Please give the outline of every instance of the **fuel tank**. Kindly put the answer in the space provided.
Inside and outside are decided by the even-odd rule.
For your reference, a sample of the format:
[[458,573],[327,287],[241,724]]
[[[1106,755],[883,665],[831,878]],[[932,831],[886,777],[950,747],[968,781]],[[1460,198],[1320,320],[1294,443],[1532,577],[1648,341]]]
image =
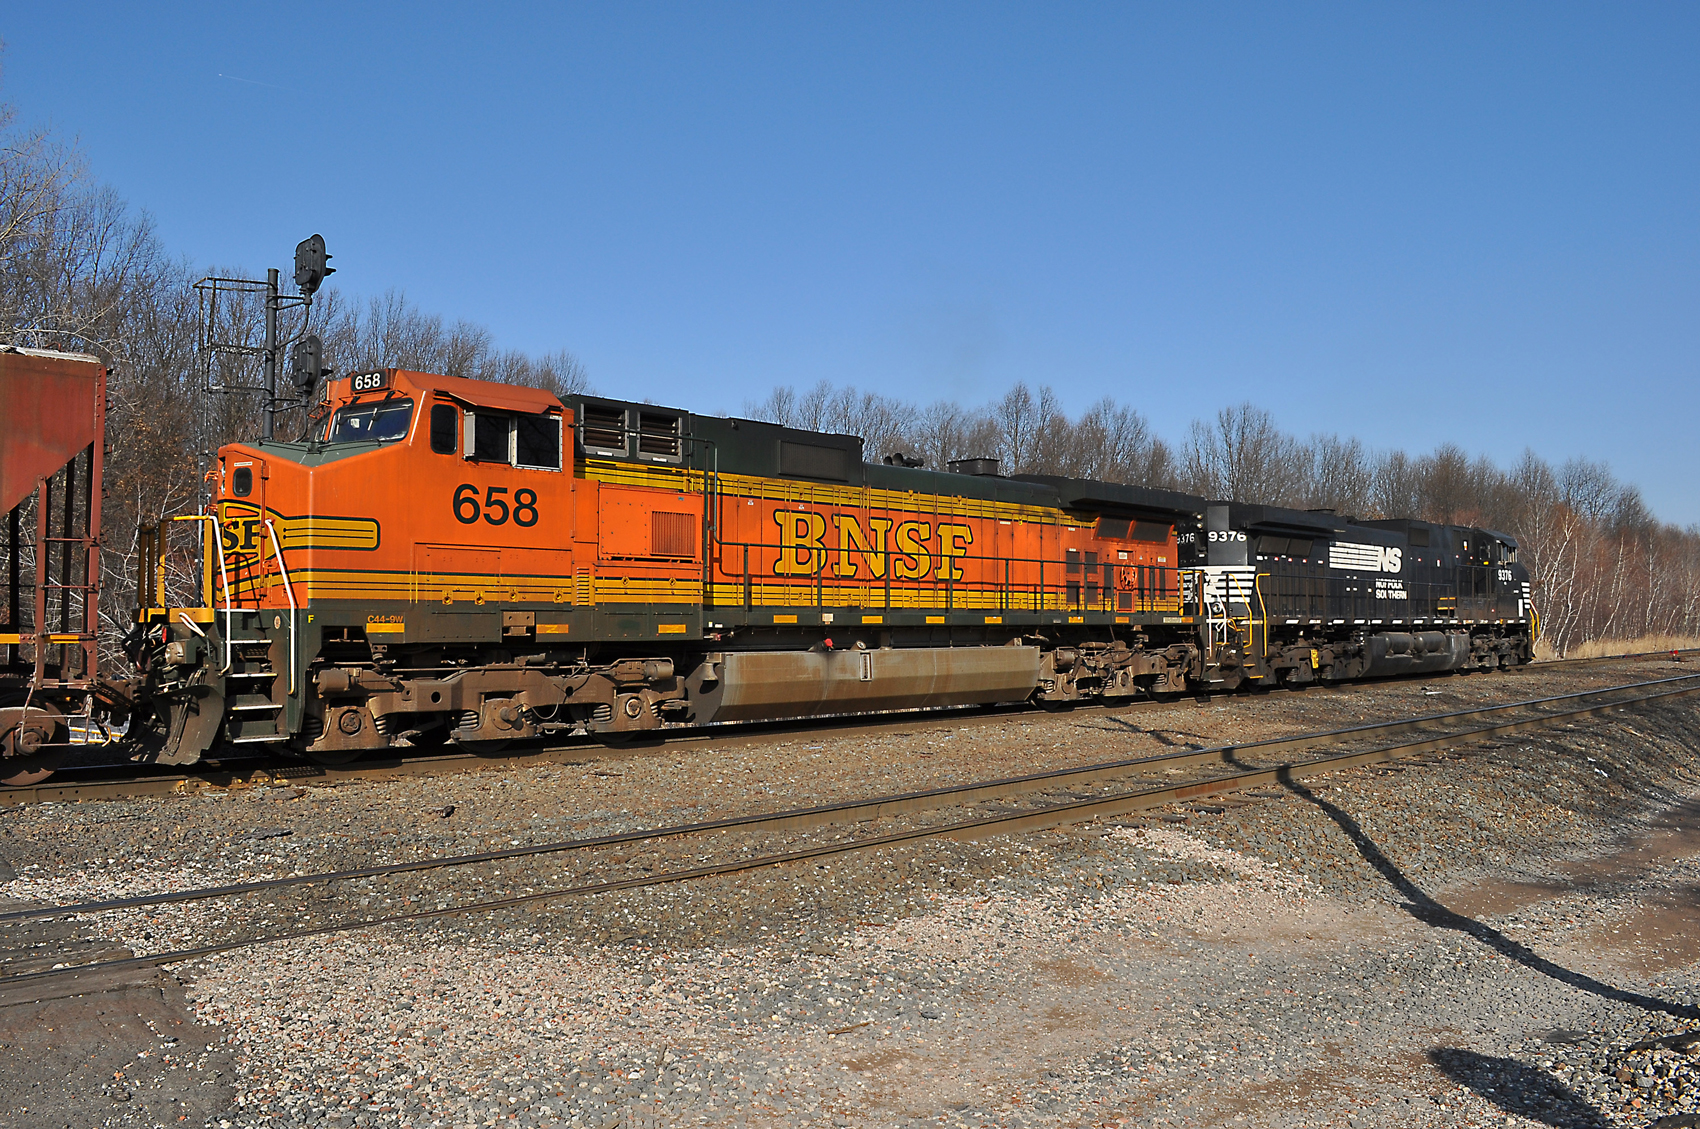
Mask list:
[[856,649],[725,653],[721,661],[719,700],[710,720],[731,721],[1022,701],[1032,694],[1039,674],[1040,648],[1025,646],[986,646],[982,647]]
[[1414,633],[1393,632],[1373,635],[1365,643],[1370,662],[1362,677],[1375,677],[1411,673],[1430,673],[1458,669],[1466,665],[1470,654],[1470,636],[1466,633],[1448,633],[1431,631]]

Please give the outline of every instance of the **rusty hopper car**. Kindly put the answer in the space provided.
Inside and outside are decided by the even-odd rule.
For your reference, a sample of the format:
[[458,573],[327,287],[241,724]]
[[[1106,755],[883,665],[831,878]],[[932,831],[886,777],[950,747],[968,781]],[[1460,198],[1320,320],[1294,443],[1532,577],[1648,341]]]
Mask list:
[[114,705],[99,683],[98,617],[100,516],[106,377],[105,365],[94,356],[0,346],[0,513],[5,514],[0,543],[4,556],[4,621],[0,623],[0,783],[19,785],[45,780],[70,746],[110,742],[114,734],[101,722]]

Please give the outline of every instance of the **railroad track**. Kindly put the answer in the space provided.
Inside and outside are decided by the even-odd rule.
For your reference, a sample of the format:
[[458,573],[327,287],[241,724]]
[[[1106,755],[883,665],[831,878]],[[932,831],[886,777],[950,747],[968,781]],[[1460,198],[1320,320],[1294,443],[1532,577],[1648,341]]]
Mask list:
[[[171,794],[193,788],[336,781],[474,769],[501,770],[552,763],[585,756],[623,756],[648,749],[695,744],[768,742],[799,734],[822,739],[890,725],[951,727],[994,723],[1012,717],[1046,712],[1031,704],[871,715],[855,718],[793,719],[659,730],[649,742],[610,748],[589,737],[542,745],[506,756],[452,752],[425,753],[332,766],[259,757],[213,760],[191,769],[158,771],[148,766],[94,766],[87,773],[106,772],[110,775],[77,775],[86,770],[62,769],[51,782],[14,788],[0,788],[0,807],[49,802],[122,799]],[[1662,651],[1542,662],[1512,669],[1511,673],[1538,673],[1556,668],[1665,659],[1672,653]],[[1139,712],[1213,703],[1218,698],[1182,698],[1165,701],[1139,701],[1113,705],[1081,704],[1074,712]],[[1284,690],[1275,687],[1263,693],[1351,692],[1399,681],[1434,681],[1438,676],[1430,674]],[[1700,657],[1700,651],[1682,651],[1684,657]]]
[[[792,833],[926,813],[938,814],[995,801],[1040,798],[1034,806],[927,822],[878,835],[854,835],[654,873],[591,881],[470,902],[241,936],[195,947],[0,977],[0,1002],[24,1002],[80,994],[111,978],[264,944],[462,915],[497,912],[547,901],[618,892],[738,873],[935,839],[971,839],[1049,828],[1149,810],[1174,803],[1429,753],[1608,714],[1700,696],[1700,672],[1518,702],[1212,748],[1195,749],[861,800],[501,850],[115,899],[35,907],[0,913],[0,925],[274,893],[292,887],[304,888],[625,846],[648,841],[684,842],[725,833]],[[1118,782],[1121,789],[1047,802],[1044,793]],[[1183,781],[1156,783],[1128,779],[1191,769],[1203,770]],[[1300,760],[1292,754],[1340,744],[1363,746]],[[1387,742],[1414,733],[1417,739]]]

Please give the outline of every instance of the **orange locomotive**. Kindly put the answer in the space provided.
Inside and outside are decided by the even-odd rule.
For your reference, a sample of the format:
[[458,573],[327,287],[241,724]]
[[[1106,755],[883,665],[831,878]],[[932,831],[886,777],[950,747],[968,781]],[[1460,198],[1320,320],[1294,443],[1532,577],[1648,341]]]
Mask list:
[[1199,500],[1167,492],[1073,480],[999,478],[990,459],[954,465],[954,473],[863,463],[861,440],[651,406],[389,369],[330,381],[312,440],[228,445],[218,453],[214,513],[186,520],[203,526],[200,606],[168,607],[163,565],[175,553],[166,525],[143,533],[149,552],[136,660],[148,673],[140,699],[154,702],[151,756],[186,764],[220,743],[287,745],[319,760],[345,759],[399,740],[421,745],[449,738],[480,749],[548,732],[583,731],[616,736],[668,724],[1041,699],[1052,702],[1176,691],[1201,674],[1196,617],[1184,602],[1177,525],[1197,527]]

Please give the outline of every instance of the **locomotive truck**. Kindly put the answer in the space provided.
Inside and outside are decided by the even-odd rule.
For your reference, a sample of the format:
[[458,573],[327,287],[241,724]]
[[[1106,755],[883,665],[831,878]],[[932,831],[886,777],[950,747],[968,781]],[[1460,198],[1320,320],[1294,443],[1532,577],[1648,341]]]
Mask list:
[[[56,750],[106,740],[139,760],[188,765],[223,747],[255,745],[332,764],[393,746],[452,742],[477,751],[548,734],[589,734],[614,743],[673,725],[1034,701],[1046,706],[1433,671],[1493,668],[1531,661],[1536,619],[1514,539],[1488,530],[1221,503],[1167,490],[1066,478],[1000,475],[995,459],[967,459],[942,470],[864,461],[861,439],[651,405],[386,368],[329,380],[308,439],[227,444],[217,453],[207,510],[142,530],[136,624],[125,645],[133,676],[74,689],[43,656],[48,635],[20,621],[14,583],[8,699],[0,700],[0,779],[22,783],[52,769]],[[190,597],[170,580],[193,575]]]

